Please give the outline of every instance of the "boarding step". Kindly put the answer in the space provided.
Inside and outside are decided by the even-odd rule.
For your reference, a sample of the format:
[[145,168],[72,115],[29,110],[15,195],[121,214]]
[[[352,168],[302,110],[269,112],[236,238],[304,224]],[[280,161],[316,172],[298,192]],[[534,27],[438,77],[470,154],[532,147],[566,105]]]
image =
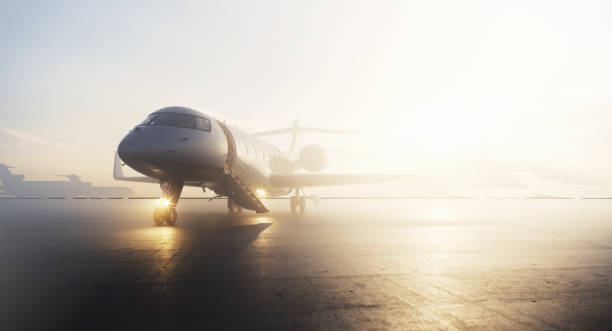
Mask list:
[[231,189],[232,194],[231,198],[242,207],[247,209],[254,210],[258,213],[265,213],[269,211],[263,204],[259,198],[234,174],[230,173],[227,176],[228,183]]

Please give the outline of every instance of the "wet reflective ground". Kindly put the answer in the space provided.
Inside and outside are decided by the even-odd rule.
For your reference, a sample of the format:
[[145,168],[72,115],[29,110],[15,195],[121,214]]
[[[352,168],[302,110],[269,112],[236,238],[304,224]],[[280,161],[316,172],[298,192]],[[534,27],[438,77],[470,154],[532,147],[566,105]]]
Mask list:
[[174,227],[153,227],[151,217],[154,206],[152,200],[0,200],[0,330],[38,329],[200,329],[204,328],[329,329],[603,329],[612,327],[612,201],[603,200],[324,200],[302,216],[286,213],[288,200],[266,200],[270,210],[282,211],[265,214],[226,215],[224,201],[182,200],[179,206],[179,223]]

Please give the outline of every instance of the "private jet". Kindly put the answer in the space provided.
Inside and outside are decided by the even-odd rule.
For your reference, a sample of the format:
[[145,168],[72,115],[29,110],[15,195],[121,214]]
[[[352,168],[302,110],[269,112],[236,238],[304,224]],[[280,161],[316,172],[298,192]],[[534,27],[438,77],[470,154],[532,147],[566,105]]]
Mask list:
[[[304,192],[304,187],[356,184],[409,179],[415,176],[381,175],[326,174],[317,173],[327,166],[327,154],[321,145],[307,145],[296,152],[298,138],[305,132],[318,133],[345,134],[355,132],[302,127],[296,122],[292,127],[253,134],[249,134],[196,110],[184,107],[174,106],[160,109],[152,113],[141,123],[135,126],[120,142],[115,155],[114,176],[116,180],[154,183],[159,184],[161,189],[160,206],[153,211],[154,224],[174,225],[177,221],[176,207],[184,186],[201,187],[204,192],[211,191],[218,197],[227,197],[227,207],[231,213],[246,209],[261,213],[269,212],[260,199],[290,195],[290,211],[304,213],[307,199],[317,200],[317,196],[307,196]],[[290,151],[285,151],[257,138],[263,136],[279,135],[292,134]],[[145,176],[125,176],[123,170],[125,164]]]

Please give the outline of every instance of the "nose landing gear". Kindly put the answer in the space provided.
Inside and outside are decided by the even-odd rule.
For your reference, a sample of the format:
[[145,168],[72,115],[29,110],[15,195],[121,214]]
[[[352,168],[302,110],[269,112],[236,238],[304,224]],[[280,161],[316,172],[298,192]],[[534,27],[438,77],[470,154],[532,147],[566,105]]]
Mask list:
[[156,225],[161,225],[165,222],[167,225],[171,226],[176,224],[178,216],[176,208],[183,186],[183,182],[172,180],[161,181],[160,186],[162,190],[162,196],[160,199],[160,207],[156,208],[153,213],[153,220]]
[[178,215],[175,207],[161,207],[155,208],[153,215],[154,223],[157,225],[161,225],[165,222],[168,225],[173,226],[177,221]]

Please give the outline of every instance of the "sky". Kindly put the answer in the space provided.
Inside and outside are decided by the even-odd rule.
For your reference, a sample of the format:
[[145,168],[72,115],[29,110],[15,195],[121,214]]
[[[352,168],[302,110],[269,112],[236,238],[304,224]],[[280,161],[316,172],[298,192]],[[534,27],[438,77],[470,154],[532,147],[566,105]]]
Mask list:
[[[249,132],[286,127],[296,120],[307,126],[360,131],[360,135],[341,137],[306,136],[303,142],[325,144],[330,158],[329,172],[451,172],[481,169],[528,172],[548,180],[560,180],[577,185],[597,183],[612,186],[612,130],[612,2],[606,1],[325,1],[98,1],[0,1],[0,162],[18,167],[14,170],[30,179],[48,178],[55,174],[76,173],[100,186],[121,184],[112,179],[113,154],[121,138],[152,111],[173,104],[198,109]],[[289,138],[271,140],[285,148]]]

